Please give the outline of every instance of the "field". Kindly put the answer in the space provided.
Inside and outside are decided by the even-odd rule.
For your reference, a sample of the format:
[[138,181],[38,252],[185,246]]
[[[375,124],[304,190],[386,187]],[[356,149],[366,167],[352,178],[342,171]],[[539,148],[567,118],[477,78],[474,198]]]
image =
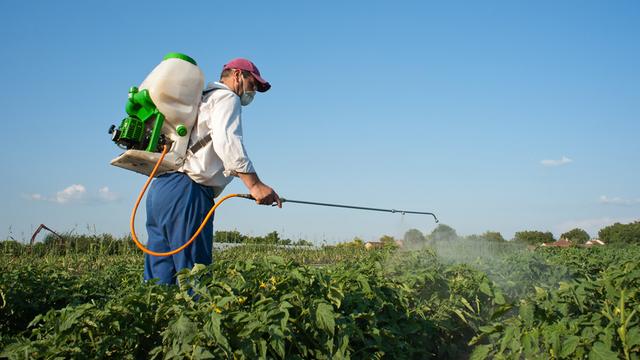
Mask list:
[[636,359],[640,358],[639,293],[639,246],[539,250],[533,251],[510,244],[459,241],[413,251],[386,249],[367,251],[357,248],[287,249],[270,246],[239,246],[217,252],[212,267],[199,266],[181,273],[179,288],[141,283],[143,256],[126,241],[104,239],[79,248],[75,245],[28,248],[11,242],[0,242],[0,356],[13,359],[50,358],[73,358],[244,359],[265,358],[374,359],[378,358],[411,359],[439,358],[509,359]]

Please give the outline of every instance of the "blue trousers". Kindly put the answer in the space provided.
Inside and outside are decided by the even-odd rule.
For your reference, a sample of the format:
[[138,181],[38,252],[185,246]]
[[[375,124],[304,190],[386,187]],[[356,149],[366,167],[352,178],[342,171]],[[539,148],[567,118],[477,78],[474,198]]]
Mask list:
[[[214,194],[211,188],[197,184],[184,173],[176,172],[157,177],[152,183],[148,191],[146,202],[148,242],[147,247],[151,250],[158,252],[165,252],[173,250],[181,246],[188,241],[195,232],[214,203]],[[160,284],[176,284],[176,273],[185,268],[192,268],[196,263],[208,265],[212,263],[213,221],[213,216],[207,223],[203,230],[193,243],[182,251],[172,256],[158,257],[145,254],[144,275],[145,282],[156,278]]]

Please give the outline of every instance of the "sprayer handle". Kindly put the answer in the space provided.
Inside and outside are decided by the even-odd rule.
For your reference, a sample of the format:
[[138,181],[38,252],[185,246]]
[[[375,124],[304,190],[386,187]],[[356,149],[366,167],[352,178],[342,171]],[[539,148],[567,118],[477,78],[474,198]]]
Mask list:
[[[250,194],[239,194],[236,196],[243,198],[251,200],[255,200],[255,198]],[[283,203],[287,200],[284,198],[280,198],[281,203]],[[277,204],[272,204],[272,206],[277,206]]]

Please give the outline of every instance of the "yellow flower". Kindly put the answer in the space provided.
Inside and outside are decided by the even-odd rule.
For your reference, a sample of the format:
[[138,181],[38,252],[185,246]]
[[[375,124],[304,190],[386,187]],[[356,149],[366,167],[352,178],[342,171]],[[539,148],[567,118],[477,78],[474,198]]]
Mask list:
[[247,298],[245,297],[241,296],[239,297],[238,298],[238,303],[241,305],[245,303]]
[[276,285],[277,281],[276,277],[274,276],[273,276],[268,280],[270,281],[272,285]]
[[267,288],[267,284],[266,283],[261,281],[260,284],[259,288],[261,289],[265,289]]
[[222,312],[222,309],[218,307],[214,304],[215,305],[212,305],[213,312],[214,311],[219,314]]

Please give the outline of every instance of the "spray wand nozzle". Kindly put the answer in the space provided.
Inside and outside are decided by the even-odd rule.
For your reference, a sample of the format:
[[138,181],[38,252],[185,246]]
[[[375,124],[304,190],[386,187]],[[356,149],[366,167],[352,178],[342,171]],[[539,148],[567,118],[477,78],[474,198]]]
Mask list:
[[[429,215],[433,217],[436,223],[439,223],[439,221],[434,213],[428,212],[409,211],[405,210],[389,209],[376,208],[346,205],[326,203],[315,202],[305,201],[286,199],[281,197],[280,199],[282,203],[288,202],[293,203],[312,205],[334,207],[353,209],[361,210],[374,211],[396,213],[400,213],[403,215],[408,214]],[[254,200],[256,199],[250,194],[239,194],[236,196],[247,199]]]

